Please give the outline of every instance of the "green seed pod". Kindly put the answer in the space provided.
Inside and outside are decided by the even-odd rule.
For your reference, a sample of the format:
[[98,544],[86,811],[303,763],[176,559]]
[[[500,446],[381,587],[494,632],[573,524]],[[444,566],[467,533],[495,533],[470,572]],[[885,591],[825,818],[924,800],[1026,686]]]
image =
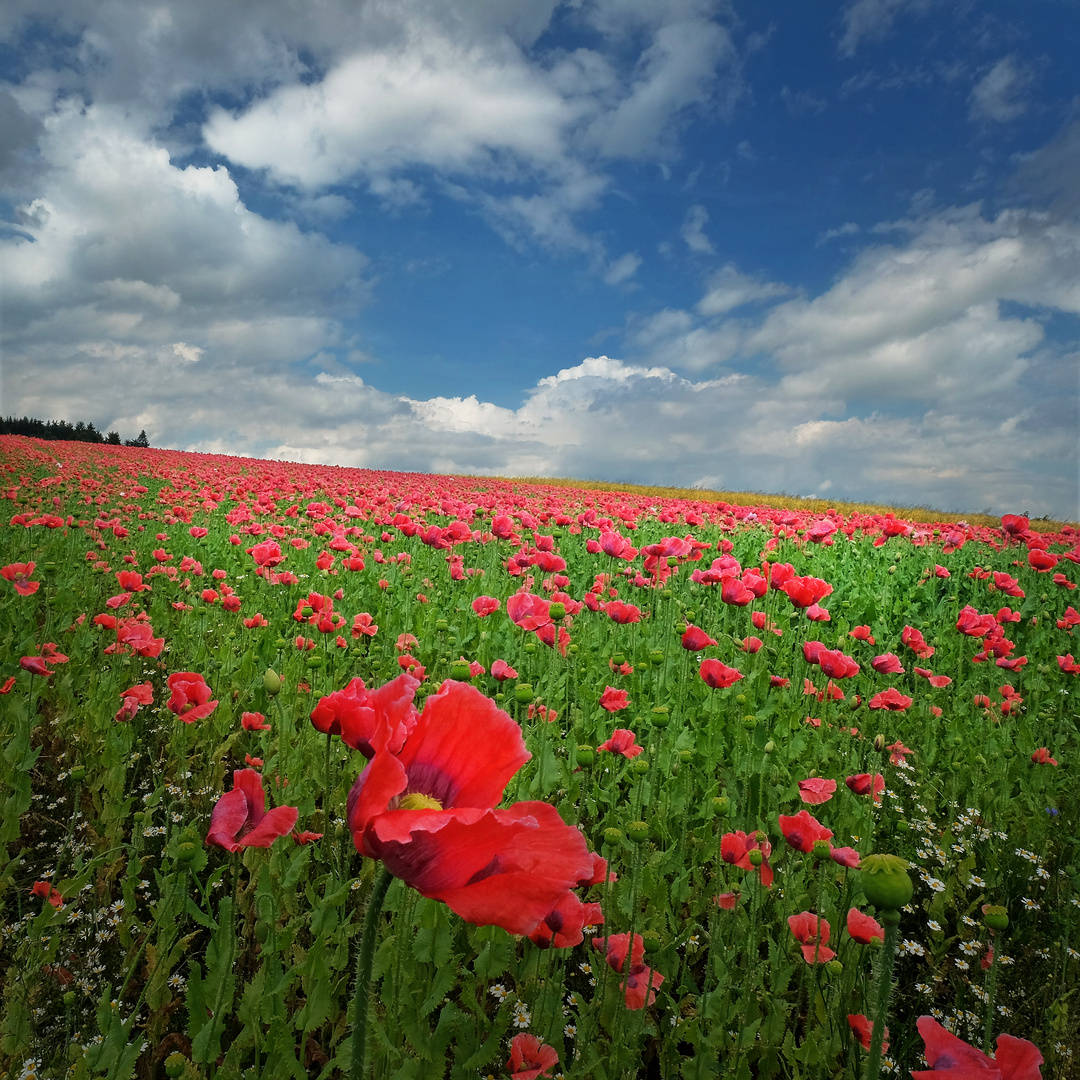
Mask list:
[[626,835],[632,842],[641,843],[648,839],[650,826],[647,822],[641,820],[628,823],[626,830]]
[[278,650],[287,648],[289,644],[284,637],[279,637],[274,641],[275,648],[280,649]]
[[618,653],[611,656],[611,663],[616,667],[621,667],[626,662],[625,655]]
[[618,844],[624,837],[623,831],[615,827],[607,827],[604,831],[604,842],[613,845]]
[[717,816],[726,817],[730,812],[730,799],[726,796],[719,796],[713,798],[712,802],[714,810]]
[[811,853],[816,860],[824,860],[830,858],[831,848],[827,840],[821,839],[814,842],[812,848]]
[[165,1062],[165,1073],[168,1078],[178,1078],[183,1076],[186,1070],[188,1060],[182,1053],[175,1051],[168,1056]]
[[441,633],[449,630],[449,624],[447,620],[443,619],[440,619],[435,622],[435,630]]
[[594,749],[588,746],[581,746],[577,748],[576,757],[576,762],[578,766],[583,768],[591,766],[595,763],[596,757],[596,753]]
[[74,991],[68,990],[63,994],[63,1002],[66,1008],[70,1008],[73,1007],[77,1000],[77,996]]
[[550,618],[555,621],[562,620],[566,614],[566,608],[564,603],[560,602],[553,602],[550,606],[548,612]]
[[659,933],[654,930],[646,930],[641,934],[643,941],[645,954],[653,953],[657,951],[661,948],[661,942]]
[[898,856],[883,853],[868,855],[861,860],[858,867],[862,873],[861,885],[868,901],[882,911],[897,911],[911,900],[914,890],[912,880],[908,873],[910,864]]
[[741,721],[743,726],[748,730],[753,728],[757,725],[758,719],[755,714],[747,714],[743,716]]
[[753,849],[747,854],[747,858],[750,864],[755,867],[762,865],[764,858],[763,853],[758,849]]
[[579,652],[579,647],[577,643],[572,643],[567,647],[567,652],[571,655],[575,655]]
[[679,752],[679,761],[684,764],[689,764],[694,759],[694,752],[690,750],[684,750]]
[[534,641],[528,641],[523,647],[524,651],[527,653],[534,654],[537,650],[537,643]]
[[322,669],[325,665],[325,658],[321,656],[311,656],[306,661],[306,667],[309,669]]
[[454,660],[450,667],[450,677],[455,680],[460,681],[470,681],[472,677],[471,669],[469,661],[465,660]]
[[828,973],[833,976],[838,976],[842,974],[843,970],[843,965],[838,959],[831,959],[825,966]]
[[735,699],[738,704],[745,704],[747,699],[745,694],[737,694]]
[[176,849],[176,860],[181,865],[186,865],[191,863],[196,857],[198,850],[194,844],[188,841],[179,844]]
[[910,823],[905,819],[901,819],[896,822],[896,830],[902,832],[906,832],[910,830]]
[[519,704],[525,705],[531,703],[534,699],[534,693],[532,684],[526,683],[518,683],[514,689],[514,695],[515,701]]
[[636,774],[642,775],[648,772],[651,764],[645,759],[638,757],[630,762],[630,771]]
[[1003,905],[983,905],[983,922],[991,931],[1004,931],[1008,926],[1009,920],[1007,910]]
[[280,691],[282,687],[282,678],[271,668],[267,668],[263,677],[263,683],[264,689],[269,696],[276,696]]
[[667,706],[655,706],[651,711],[651,722],[653,726],[660,728],[667,727],[671,720],[670,711]]
[[665,655],[663,651],[658,649],[655,649],[649,652],[649,660],[651,665],[655,667],[661,667],[665,662]]
[[80,765],[72,768],[70,774],[70,778],[75,782],[81,782],[85,779],[86,773],[85,767]]

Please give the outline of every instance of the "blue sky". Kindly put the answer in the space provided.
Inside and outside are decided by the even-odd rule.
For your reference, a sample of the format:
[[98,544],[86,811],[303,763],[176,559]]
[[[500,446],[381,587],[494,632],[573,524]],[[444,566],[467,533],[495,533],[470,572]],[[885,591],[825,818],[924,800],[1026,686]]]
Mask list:
[[0,413],[89,420],[159,446],[389,469],[577,477],[1080,518],[1080,78],[1080,5],[1062,0],[978,4],[945,0],[851,0],[843,3],[695,0],[233,0],[8,0],[0,14]]

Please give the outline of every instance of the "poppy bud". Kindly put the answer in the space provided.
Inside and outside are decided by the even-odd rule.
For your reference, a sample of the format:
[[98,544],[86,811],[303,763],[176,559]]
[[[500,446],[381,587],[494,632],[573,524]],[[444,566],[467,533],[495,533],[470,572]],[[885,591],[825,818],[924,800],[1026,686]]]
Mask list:
[[879,753],[883,752],[886,746],[884,734],[879,733],[879,734],[875,736],[873,743],[874,750]]
[[983,919],[984,924],[991,930],[997,932],[1007,929],[1009,920],[1006,908],[1000,905],[984,905],[982,909],[984,918]]
[[281,677],[271,668],[267,668],[263,677],[263,683],[264,689],[268,695],[272,697],[277,695],[281,691],[282,682]]
[[566,608],[564,603],[560,602],[552,602],[548,610],[549,617],[553,620],[560,620],[564,618],[566,614]]
[[595,752],[593,748],[588,746],[582,746],[577,748],[576,758],[576,762],[579,767],[587,767],[595,764]]
[[469,681],[472,677],[470,664],[468,660],[454,660],[450,667],[450,677],[455,680],[462,681]]
[[626,830],[626,835],[633,843],[641,843],[648,839],[649,833],[649,826],[647,822],[641,820],[628,823]]
[[862,873],[862,887],[868,901],[883,912],[896,912],[911,900],[913,893],[913,884],[908,872],[910,864],[898,856],[887,854],[871,854],[861,860],[858,867]]
[[776,745],[773,740],[768,740],[763,748],[765,754],[771,754],[775,751]]

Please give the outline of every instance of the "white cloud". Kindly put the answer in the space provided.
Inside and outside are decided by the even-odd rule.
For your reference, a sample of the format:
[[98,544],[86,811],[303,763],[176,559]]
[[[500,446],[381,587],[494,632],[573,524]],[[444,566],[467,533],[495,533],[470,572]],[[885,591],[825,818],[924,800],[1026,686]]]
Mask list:
[[699,204],[694,204],[687,210],[680,232],[681,237],[691,250],[701,253],[712,254],[714,250],[711,242],[703,231],[709,217],[707,210]]
[[733,264],[728,264],[709,277],[707,294],[696,304],[696,310],[703,316],[723,315],[737,308],[756,301],[768,300],[786,295],[791,292],[790,287],[780,283],[766,281],[740,273]]
[[633,276],[642,263],[642,259],[635,253],[627,253],[612,262],[603,275],[605,282],[611,285],[623,284]]
[[1027,111],[1029,104],[1023,97],[1032,80],[1031,74],[1012,56],[1006,56],[995,64],[973,87],[970,99],[970,111],[972,119],[982,121],[1008,122],[1016,119]]
[[851,57],[863,41],[877,42],[887,37],[897,16],[906,11],[918,14],[925,12],[934,0],[851,0],[844,14],[844,31],[839,46],[840,55]]

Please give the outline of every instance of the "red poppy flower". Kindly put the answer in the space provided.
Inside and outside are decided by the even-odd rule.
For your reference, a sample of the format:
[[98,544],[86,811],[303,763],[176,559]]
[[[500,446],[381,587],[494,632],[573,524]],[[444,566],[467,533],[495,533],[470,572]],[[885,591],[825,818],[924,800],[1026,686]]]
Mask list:
[[322,697],[311,712],[311,721],[316,730],[329,735],[338,735],[346,745],[358,750],[369,759],[375,754],[372,740],[385,723],[393,727],[387,746],[395,753],[415,726],[418,715],[413,703],[420,680],[409,672],[403,672],[400,676],[376,689],[368,690],[360,677],[353,678],[345,688]]
[[630,703],[627,690],[619,689],[607,686],[601,697],[599,704],[604,709],[609,712],[620,711],[629,707]]
[[33,884],[30,891],[31,895],[38,896],[44,899],[55,908],[61,908],[64,903],[63,897],[57,889],[49,883],[40,881]]
[[848,678],[857,675],[860,670],[858,663],[840,650],[831,650],[821,649],[818,653],[817,661],[824,674],[831,678]]
[[369,613],[363,612],[354,616],[354,620],[350,633],[353,638],[358,640],[361,636],[374,637],[380,627],[374,623],[373,618]]
[[260,775],[251,769],[233,771],[233,790],[223,794],[213,809],[206,843],[233,852],[245,847],[270,847],[275,840],[290,833],[296,824],[299,810],[295,807],[281,806],[265,811],[265,796]]
[[702,661],[699,668],[700,677],[712,688],[728,688],[744,677],[738,669],[729,667],[716,659],[710,658]]
[[8,678],[0,688],[0,695],[9,693],[16,683],[16,676],[9,676]]
[[[896,742],[885,748],[890,751],[890,764],[895,765],[903,765],[906,761],[907,756],[915,752],[912,749],[905,747],[901,741]],[[989,705],[989,698],[987,702]]]
[[905,625],[901,635],[901,641],[921,658],[927,659],[934,654],[935,648],[926,642],[921,632],[909,625]]
[[890,688],[880,692],[872,697],[867,704],[870,709],[884,709],[890,711],[904,711],[912,705],[913,699],[902,694],[894,688]]
[[645,748],[635,745],[636,737],[634,733],[626,729],[615,729],[608,739],[597,747],[597,751],[608,751],[619,754],[629,759],[633,758],[641,754]]
[[1035,763],[1042,763],[1057,766],[1059,762],[1051,756],[1048,748],[1043,747],[1036,750],[1031,756],[1031,760]]
[[472,603],[472,608],[477,615],[481,617],[486,617],[500,609],[500,602],[497,598],[488,596],[478,596]]
[[716,645],[717,641],[699,627],[689,623],[686,630],[682,635],[681,640],[682,647],[689,651],[699,651],[707,647]]
[[413,729],[395,751],[398,734],[393,715],[376,708],[372,758],[349,792],[346,818],[358,852],[381,861],[391,873],[428,898],[443,901],[465,920],[478,925],[497,925],[514,934],[530,934],[581,881],[590,879],[596,866],[580,831],[566,824],[554,808],[542,802],[520,802],[506,809],[494,809],[511,777],[529,757],[519,725],[471,685],[447,679],[438,692],[428,697]]
[[511,1070],[511,1080],[534,1080],[538,1077],[548,1075],[551,1069],[557,1064],[559,1059],[557,1051],[552,1047],[545,1044],[536,1036],[522,1032],[514,1036],[511,1043],[511,1055],[506,1067]]
[[657,990],[665,980],[663,975],[644,965],[644,942],[641,934],[634,934],[631,949],[628,932],[592,940],[594,948],[604,950],[606,963],[621,975],[627,966],[627,956],[629,952],[629,968],[626,979],[619,986],[624,992],[627,1009],[636,1010],[654,1003]]
[[931,686],[941,688],[950,685],[953,680],[947,676],[935,676],[931,670],[919,667],[914,667],[913,671],[917,674],[927,679]]
[[874,774],[864,773],[845,777],[845,783],[853,793],[861,795],[872,794],[874,802],[880,802],[880,794],[885,788],[884,777],[879,773]]
[[812,849],[815,842],[819,840],[827,840],[833,836],[833,832],[822,825],[806,810],[801,810],[798,814],[790,816],[779,815],[779,823],[786,842],[795,849],[808,854]]
[[536,630],[551,623],[550,612],[551,601],[539,596],[526,592],[517,592],[507,598],[506,607],[507,614],[514,623],[525,630]]
[[263,569],[275,567],[285,560],[279,545],[274,540],[267,540],[246,549],[246,553],[252,556],[258,568]]
[[868,625],[860,625],[853,628],[848,634],[856,640],[866,641],[869,645],[875,645],[875,640],[871,632],[871,627]]
[[784,582],[780,587],[786,594],[794,605],[799,608],[807,608],[819,602],[832,593],[832,586],[821,579],[809,576],[805,577],[793,576]]
[[831,616],[827,609],[816,603],[805,609],[806,617],[812,621],[817,621],[824,622],[831,621]]
[[13,563],[0,568],[0,576],[11,583],[17,593],[24,596],[33,594],[40,586],[40,582],[29,580],[37,565],[33,562],[26,563]]
[[605,614],[615,622],[621,624],[635,623],[641,620],[641,610],[635,605],[618,600],[611,600],[604,607]]
[[731,892],[718,895],[716,899],[719,907],[723,910],[733,910],[737,905],[740,895],[739,893]]
[[167,681],[171,695],[166,707],[186,723],[190,723],[210,715],[218,705],[218,700],[210,700],[212,692],[202,675],[192,672],[180,672],[170,676]]
[[802,801],[808,804],[819,804],[829,801],[835,792],[837,787],[836,781],[832,779],[820,778],[809,778],[798,781],[799,794]]
[[[859,1040],[864,1049],[870,1049],[873,1025],[864,1014],[848,1014],[847,1018],[850,1028]],[[882,1041],[882,1051],[888,1051],[889,1041]],[[888,1028],[886,1027],[884,1033],[887,1040]]]
[[869,944],[872,939],[884,940],[884,929],[875,919],[861,912],[853,906],[849,911],[847,917],[847,932],[857,942],[863,944]]
[[832,860],[839,865],[849,868],[856,868],[861,860],[861,857],[856,849],[847,846],[843,847],[831,847],[829,853]]
[[264,715],[258,712],[243,712],[241,718],[242,728],[249,731],[270,730],[272,726],[267,723]]
[[741,650],[749,654],[756,654],[763,647],[763,640],[755,636],[748,636],[740,641],[739,646]]
[[560,902],[528,936],[531,941],[541,948],[570,948],[584,941],[584,926],[594,927],[605,923],[600,903],[583,903],[572,893],[567,893]]
[[501,682],[517,678],[519,674],[504,659],[497,659],[492,663],[491,670],[492,677]]
[[789,926],[796,940],[802,944],[802,953],[807,964],[825,963],[834,958],[837,954],[826,946],[831,932],[829,923],[810,912],[805,911],[788,918]]
[[[740,830],[723,834],[721,841],[721,857],[723,861],[747,871],[758,869],[763,886],[770,888],[774,879],[774,872],[768,860],[772,850],[771,845],[763,833],[746,834]],[[753,852],[759,852],[760,860],[751,857]]]
[[20,657],[20,667],[34,675],[45,677],[51,676],[52,672],[47,666],[46,658],[39,656],[33,655]]
[[1044,1060],[1039,1050],[1032,1042],[1006,1034],[999,1035],[996,1041],[996,1054],[993,1059],[950,1033],[931,1017],[923,1015],[917,1020],[917,1028],[925,1043],[925,1055],[931,1069],[912,1071],[912,1080],[939,1080],[950,1075],[962,1080],[985,1076],[987,1080],[1042,1080],[1040,1067]]

